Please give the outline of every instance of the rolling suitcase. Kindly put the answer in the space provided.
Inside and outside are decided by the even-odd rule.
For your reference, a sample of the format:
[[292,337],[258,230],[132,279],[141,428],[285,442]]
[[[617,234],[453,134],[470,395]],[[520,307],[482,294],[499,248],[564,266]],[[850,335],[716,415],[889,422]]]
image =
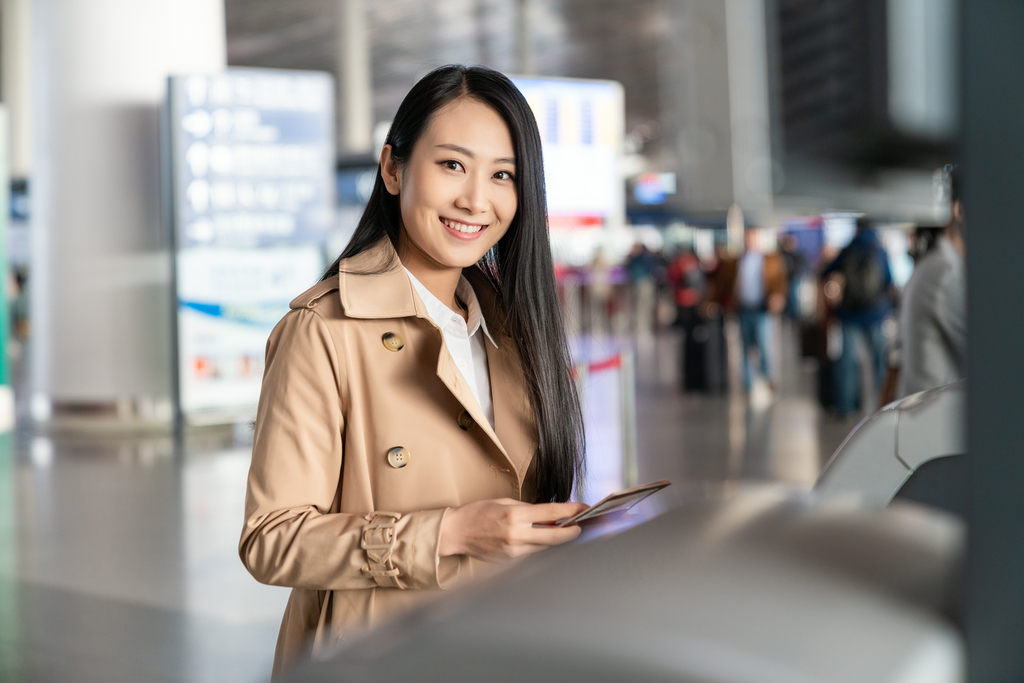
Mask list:
[[724,318],[720,316],[715,318],[699,320],[685,336],[682,345],[683,390],[716,393],[726,390],[726,367],[724,325]]

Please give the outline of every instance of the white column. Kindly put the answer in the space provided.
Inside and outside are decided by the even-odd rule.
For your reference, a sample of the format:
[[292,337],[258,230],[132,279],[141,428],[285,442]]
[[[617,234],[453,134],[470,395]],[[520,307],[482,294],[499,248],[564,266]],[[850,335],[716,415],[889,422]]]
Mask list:
[[339,118],[338,137],[339,152],[346,154],[373,153],[373,113],[369,29],[363,0],[337,0],[338,24],[338,105],[337,109]]
[[773,203],[773,162],[771,150],[767,55],[765,0],[726,0],[725,4],[732,159],[733,192],[735,201],[747,209],[770,210]]
[[519,75],[526,76],[534,75],[536,70],[531,32],[531,0],[517,0],[517,28],[518,60],[517,71]]
[[31,105],[31,0],[3,0],[0,4],[0,89],[0,98],[7,107],[9,127],[9,169],[12,177],[24,178],[30,176],[31,166],[32,114]]
[[54,403],[169,406],[171,379],[171,257],[161,221],[159,111],[169,74],[221,70],[225,65],[224,0],[32,0],[34,120],[32,207],[31,315],[33,415],[46,420]]
[[[9,308],[7,304],[7,278],[0,282],[0,314],[6,318],[0,322],[0,353],[5,354],[0,360],[0,433],[7,432],[15,427],[15,411],[14,394],[10,377],[7,355],[11,330],[9,326]],[[0,254],[0,273],[7,274],[8,252],[7,246],[10,209],[9,147],[6,142],[10,139],[9,130],[9,118],[7,106],[0,103],[0,213]]]

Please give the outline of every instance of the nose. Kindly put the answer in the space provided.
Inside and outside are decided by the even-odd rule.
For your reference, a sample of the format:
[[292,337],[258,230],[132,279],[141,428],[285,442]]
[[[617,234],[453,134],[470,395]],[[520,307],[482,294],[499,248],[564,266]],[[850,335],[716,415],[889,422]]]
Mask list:
[[487,183],[485,178],[480,178],[476,173],[468,175],[462,186],[460,194],[455,203],[456,207],[467,211],[470,215],[474,215],[482,213],[487,209],[489,202],[487,194]]

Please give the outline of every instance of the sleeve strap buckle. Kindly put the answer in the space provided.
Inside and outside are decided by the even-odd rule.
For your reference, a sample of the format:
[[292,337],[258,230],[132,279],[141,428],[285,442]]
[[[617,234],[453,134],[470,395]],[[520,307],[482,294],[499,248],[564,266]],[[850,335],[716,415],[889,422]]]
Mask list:
[[401,513],[377,511],[365,517],[369,523],[362,527],[360,546],[366,553],[368,564],[361,568],[363,574],[373,579],[380,587],[399,587],[398,577],[402,573],[393,563],[391,557],[396,538],[396,524],[402,517]]

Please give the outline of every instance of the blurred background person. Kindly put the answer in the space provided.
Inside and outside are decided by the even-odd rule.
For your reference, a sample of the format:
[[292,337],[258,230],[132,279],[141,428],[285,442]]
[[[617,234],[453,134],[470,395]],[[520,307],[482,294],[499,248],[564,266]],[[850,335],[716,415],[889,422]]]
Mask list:
[[716,393],[725,391],[728,385],[728,354],[725,330],[725,313],[732,308],[738,260],[730,255],[726,245],[722,243],[715,245],[713,254],[700,264],[704,280],[704,295],[697,309],[692,329],[685,332],[682,345],[681,380],[683,390]]
[[590,263],[588,288],[589,294],[589,313],[590,329],[592,333],[603,332],[611,335],[613,329],[612,320],[614,310],[613,297],[614,291],[611,279],[611,265],[603,248],[599,247]]
[[966,302],[965,245],[963,236],[964,212],[957,169],[950,167],[946,171],[950,196],[950,221],[926,255],[918,261],[913,274],[903,292],[899,317],[900,327],[901,366],[897,393],[900,397],[953,382],[965,376],[966,345],[967,337]]
[[877,396],[887,367],[887,359],[882,325],[892,308],[893,296],[892,292],[893,282],[887,254],[868,217],[861,217],[857,219],[855,237],[823,271],[826,291],[831,288],[838,293],[835,313],[842,327],[842,347],[839,363],[836,392],[836,412],[840,418],[849,416],[864,399],[864,392],[859,392],[857,346],[858,340],[863,339],[868,348],[873,384],[870,388],[873,396]]
[[[932,225],[918,225],[908,237],[908,244],[907,253],[916,268],[920,265],[924,258],[938,246],[938,240],[945,230],[947,225],[936,226]],[[881,406],[887,405],[900,397],[899,388],[902,360],[902,334],[898,333],[888,352],[889,364],[882,386],[878,403]],[[903,306],[902,297],[906,294],[905,289],[901,293],[901,300],[897,302],[896,307],[898,311],[903,312]],[[902,324],[897,317],[898,331]]]
[[787,281],[787,291],[784,310],[786,317],[793,320],[797,320],[801,317],[799,294],[800,280],[807,267],[806,259],[799,249],[797,238],[793,233],[781,233],[778,239],[779,255],[782,260]]
[[705,293],[705,277],[697,257],[692,248],[684,247],[678,251],[676,255],[669,264],[667,270],[667,277],[671,286],[676,310],[675,324],[686,332],[691,330],[697,318],[697,311]]
[[742,347],[742,375],[744,389],[749,392],[753,385],[750,357],[751,351],[756,351],[759,359],[760,374],[770,387],[775,388],[771,375],[767,339],[767,312],[778,313],[784,308],[786,297],[786,274],[782,258],[777,254],[765,255],[758,246],[758,229],[747,229],[744,235],[745,249],[737,269],[735,290],[737,294],[738,314]]
[[656,279],[659,262],[658,256],[652,252],[642,242],[636,242],[633,246],[626,261],[625,266],[633,296],[632,298],[634,330],[638,332],[652,332],[655,318],[654,314],[656,297]]

